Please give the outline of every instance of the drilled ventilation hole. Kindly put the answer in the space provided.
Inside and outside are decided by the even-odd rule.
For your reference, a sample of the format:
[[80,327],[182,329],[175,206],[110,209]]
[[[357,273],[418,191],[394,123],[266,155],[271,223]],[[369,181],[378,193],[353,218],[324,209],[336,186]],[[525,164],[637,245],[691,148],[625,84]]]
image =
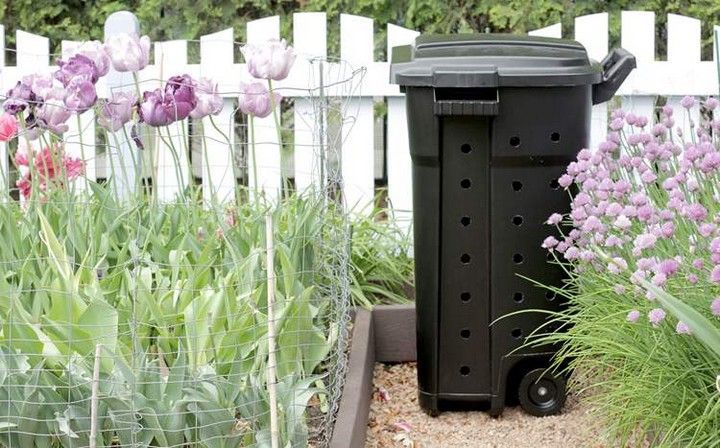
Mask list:
[[557,190],[560,186],[558,180],[559,179],[552,179],[549,184],[550,188],[554,190]]
[[520,328],[516,328],[511,331],[511,335],[515,338],[518,339],[522,337],[523,333],[521,329]]
[[516,180],[512,182],[512,187],[515,192],[522,190],[523,186],[522,182]]
[[469,226],[471,222],[471,218],[468,216],[463,216],[460,221],[461,225],[464,227],[465,227]]
[[461,338],[465,339],[469,339],[470,335],[470,330],[468,329],[462,329],[460,332],[460,334]]
[[463,189],[469,189],[471,185],[471,180],[466,178],[461,180],[460,185]]
[[524,259],[523,255],[519,253],[515,253],[512,258],[514,263],[516,264],[520,264],[523,263]]
[[460,294],[460,298],[463,303],[468,303],[471,299],[471,294],[468,292],[463,292]]
[[461,366],[460,370],[460,374],[463,376],[465,376],[469,375],[470,371],[470,368],[467,366]]
[[524,300],[524,294],[520,292],[516,292],[513,294],[513,298],[514,302],[518,303],[522,303]]
[[512,219],[512,223],[517,226],[521,226],[523,223],[523,217],[520,215],[515,215]]
[[551,141],[556,143],[560,141],[560,133],[556,132],[552,132],[550,136]]
[[556,296],[555,292],[551,291],[547,291],[545,295],[546,299],[549,301],[553,301],[556,297]]
[[462,153],[468,154],[468,153],[472,152],[472,147],[468,144],[462,144],[460,148]]
[[469,264],[471,260],[471,256],[469,254],[465,253],[461,255],[460,260],[462,264]]
[[509,143],[512,147],[517,148],[520,146],[521,142],[519,137],[517,136],[513,136],[509,139]]

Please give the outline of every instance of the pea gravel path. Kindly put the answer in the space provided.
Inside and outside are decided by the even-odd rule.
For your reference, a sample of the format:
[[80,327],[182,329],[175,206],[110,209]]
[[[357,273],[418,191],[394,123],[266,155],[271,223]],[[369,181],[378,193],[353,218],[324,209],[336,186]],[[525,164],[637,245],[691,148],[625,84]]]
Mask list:
[[435,419],[423,413],[417,402],[416,368],[414,363],[391,365],[376,364],[374,374],[375,392],[371,407],[366,447],[379,448],[462,448],[576,448],[605,448],[600,432],[593,424],[587,409],[576,397],[569,397],[562,415],[540,418],[529,416],[519,408],[507,408],[501,417],[495,419],[483,412],[445,412]]

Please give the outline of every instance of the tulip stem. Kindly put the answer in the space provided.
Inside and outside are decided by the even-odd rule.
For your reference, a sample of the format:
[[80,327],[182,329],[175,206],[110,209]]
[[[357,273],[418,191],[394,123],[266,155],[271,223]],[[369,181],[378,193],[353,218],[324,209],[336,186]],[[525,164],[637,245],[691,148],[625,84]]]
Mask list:
[[[180,184],[180,186],[184,185],[184,177],[180,165],[180,160],[172,139],[169,126],[164,126],[167,130],[168,136],[167,142],[162,135],[160,128],[158,130],[158,134],[163,143],[169,148],[174,161],[176,177]],[[185,189],[181,188],[183,199],[185,194]]]
[[[225,140],[228,146],[230,154],[230,162],[233,174],[233,186],[236,187],[236,183],[238,178],[236,170],[234,148],[231,141],[227,134],[224,133],[215,122],[212,115],[208,115],[209,122],[213,127]],[[236,203],[238,202],[237,193],[237,188],[232,188],[235,196]],[[205,141],[205,133],[203,130],[203,138]],[[209,177],[209,170],[208,175]]]
[[252,159],[253,181],[253,190],[255,203],[257,206],[259,202],[258,189],[258,183],[257,166],[255,144],[254,116],[254,115],[250,113],[249,117],[250,133],[251,153]]
[[[87,162],[85,155],[85,150],[83,142],[82,133],[83,135],[82,122],[80,113],[76,113],[77,124],[78,128],[78,137],[80,148],[80,155],[83,162],[83,166],[84,168]],[[87,173],[85,176],[86,187],[87,185]]]
[[[110,153],[108,158],[111,164],[113,159],[117,160],[121,170],[124,180],[124,188],[130,188],[129,180],[123,157],[122,151],[118,137],[116,132],[111,132],[115,143],[115,151],[117,152],[117,156],[115,159]],[[114,181],[114,183],[118,201],[121,198],[119,193],[118,182]]]
[[268,79],[269,100],[271,107],[276,130],[280,155],[282,157],[283,144],[282,143],[282,131],[280,123],[280,118],[278,112],[280,108],[280,103],[275,104],[275,98],[273,94],[272,79]]

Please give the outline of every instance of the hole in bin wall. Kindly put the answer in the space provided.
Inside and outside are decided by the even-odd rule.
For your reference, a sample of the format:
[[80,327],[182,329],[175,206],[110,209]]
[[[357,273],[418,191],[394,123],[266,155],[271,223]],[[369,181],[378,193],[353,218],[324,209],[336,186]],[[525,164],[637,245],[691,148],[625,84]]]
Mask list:
[[463,189],[469,189],[471,185],[471,180],[466,178],[461,180],[460,185]]
[[516,148],[520,147],[521,142],[519,137],[517,136],[513,136],[509,139],[509,143],[512,147]]
[[522,190],[523,186],[522,182],[516,180],[512,182],[512,187],[515,192]]
[[519,253],[515,253],[512,258],[514,263],[516,264],[520,264],[523,263],[524,259],[523,255]]
[[462,302],[466,303],[470,301],[471,299],[471,294],[468,292],[463,292],[460,294],[460,298]]
[[524,300],[524,294],[520,292],[515,292],[513,295],[513,300],[517,303],[522,303]]
[[512,219],[512,223],[517,226],[521,226],[523,223],[523,217],[520,215],[514,215]]
[[469,254],[465,253],[461,255],[460,260],[462,264],[469,264],[471,260],[471,256]]
[[552,179],[549,184],[550,188],[554,190],[557,190],[560,186],[558,180],[559,179]]
[[551,141],[556,143],[560,141],[560,133],[558,132],[552,132],[550,136],[550,139]]
[[460,374],[463,376],[465,376],[469,375],[470,371],[470,368],[467,366],[461,366],[460,369]]
[[461,152],[467,154],[471,152],[472,152],[472,148],[468,143],[461,145]]
[[516,328],[511,331],[511,335],[515,338],[517,339],[521,338],[523,334],[522,329],[518,328]]
[[556,296],[555,292],[551,291],[546,291],[545,296],[548,301],[553,301],[556,297]]
[[469,339],[470,335],[470,330],[468,329],[462,329],[460,332],[460,334],[461,338],[465,339]]
[[471,222],[471,218],[468,216],[463,216],[460,221],[461,225],[465,227],[469,226]]

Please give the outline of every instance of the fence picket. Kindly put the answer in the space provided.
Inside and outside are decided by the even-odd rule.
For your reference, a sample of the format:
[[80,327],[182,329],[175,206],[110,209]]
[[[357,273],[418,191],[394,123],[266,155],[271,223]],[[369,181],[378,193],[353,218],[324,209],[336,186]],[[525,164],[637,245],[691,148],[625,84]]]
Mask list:
[[[651,64],[655,61],[655,16],[653,12],[637,11],[622,11],[621,16],[621,46],[635,56],[638,67]],[[656,97],[653,95],[622,96],[622,106],[626,111],[635,113],[636,115],[648,117],[652,122]]]
[[[294,104],[294,156],[295,186],[299,192],[311,187],[319,187],[321,183],[321,165],[324,159],[322,154],[326,149],[327,140],[326,135],[321,135],[321,130],[327,131],[327,122],[326,117],[318,116],[313,98],[296,98]],[[298,55],[293,70],[307,73],[307,78],[311,83],[306,86],[295,86],[310,89],[317,102],[320,70],[326,63],[325,59],[327,54],[326,45],[327,39],[326,30],[327,22],[325,13],[294,13],[293,18],[293,46]],[[325,78],[324,83],[329,82]],[[322,123],[316,122],[322,119]]]
[[[154,164],[156,172],[155,180],[158,184],[154,187],[158,200],[166,202],[174,200],[191,183],[188,156],[188,120],[179,120],[166,127],[157,128],[155,160]],[[183,74],[187,61],[187,41],[183,40],[159,42],[154,43],[155,66],[159,68],[160,80],[166,80],[171,76]]]
[[562,30],[560,22],[552,25],[539,29],[528,32],[528,35],[533,36],[560,38],[562,37]]
[[[406,102],[404,97],[388,97],[387,102],[388,109],[387,126],[387,153],[388,191],[389,202],[393,209],[394,217],[399,225],[408,229],[411,223],[412,211],[412,181],[406,110]],[[419,32],[388,24],[387,29],[387,53],[389,58],[392,52],[392,47],[412,43]]]
[[[588,53],[589,58],[600,61],[608,54],[608,13],[599,13],[575,18],[575,40],[584,45]],[[594,105],[592,109],[591,124],[590,147],[595,148],[604,140],[607,130],[608,112],[607,103]]]
[[[140,155],[132,142],[124,137],[132,134],[132,123],[127,123],[124,128],[124,132],[107,133],[107,145],[106,160],[109,168],[110,186],[120,200],[127,199],[131,196],[136,187],[136,182],[142,167],[142,160]],[[112,14],[107,18],[104,27],[105,38],[122,33],[130,33],[139,34],[140,28],[138,20],[132,13],[125,11],[120,11]],[[113,92],[130,91],[135,92],[133,75],[127,72],[117,72],[111,67],[106,78],[106,94],[109,99]]]
[[[254,133],[248,132],[250,141],[255,140],[255,151],[252,150],[252,145],[248,141],[248,159],[249,187],[257,185],[259,190],[264,192],[266,198],[271,199],[277,198],[281,190],[281,161],[278,131],[273,115],[260,119],[254,118]],[[279,15],[247,22],[247,39],[250,44],[261,44],[270,39],[280,39],[280,28]],[[253,163],[257,170],[257,180],[254,176]],[[281,118],[278,113],[278,121],[281,122]],[[245,80],[248,81],[247,74]]]
[[[73,114],[67,122],[69,128],[64,137],[65,143],[65,150],[68,155],[81,158],[85,163],[85,179],[92,181],[96,180],[96,171],[95,173],[96,161],[95,155],[96,147],[95,120],[95,113],[92,108],[80,115],[79,120],[76,114]],[[79,42],[62,40],[61,45],[61,51],[64,58],[70,56],[81,43]],[[88,188],[88,184],[84,181],[80,182],[76,181],[76,188],[80,189],[84,189]]]
[[[372,211],[374,192],[374,105],[372,97],[361,97],[350,104],[343,117],[342,170],[345,202],[349,209],[359,213]],[[341,59],[350,65],[350,70],[357,70],[370,65],[374,59],[373,21],[367,18],[353,15],[341,14]]]
[[[233,154],[235,150],[234,111],[236,104],[234,99],[225,97],[222,111],[215,117],[206,117],[202,119],[204,138],[198,156],[204,169],[202,173],[203,195],[205,202],[212,203],[215,199],[221,204],[232,200],[236,184],[235,164]],[[233,27],[219,32],[202,36],[200,40],[200,52],[201,58],[200,75],[214,80],[213,75],[219,71],[225,72],[230,70],[233,65],[234,47],[234,32]],[[238,86],[225,83],[218,83],[219,93],[237,91]]]
[[[700,62],[701,58],[701,24],[699,20],[675,14],[668,14],[667,57],[668,61],[679,64],[690,64]],[[682,131],[685,138],[690,139],[693,131],[693,124],[699,124],[700,114],[700,108],[698,104],[686,111],[681,105],[682,96],[669,96],[666,103],[675,109],[674,117],[676,124]]]
[[[8,197],[7,195],[9,191],[9,175],[8,152],[7,144],[4,142],[0,142],[0,202],[6,201]],[[3,49],[0,52],[0,92],[3,94],[11,87],[5,84],[4,70],[5,64],[5,30],[4,26],[0,24],[0,49]]]

